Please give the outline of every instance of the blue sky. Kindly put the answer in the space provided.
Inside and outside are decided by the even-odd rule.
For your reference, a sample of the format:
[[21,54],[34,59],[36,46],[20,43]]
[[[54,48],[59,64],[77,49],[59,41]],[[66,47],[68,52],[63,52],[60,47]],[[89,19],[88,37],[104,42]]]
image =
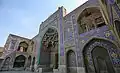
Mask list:
[[9,34],[11,33],[13,34],[22,36],[27,38],[31,38],[35,36],[38,32],[39,28],[41,22],[43,21],[50,15],[58,9],[58,7],[63,6],[66,8],[68,13],[82,4],[88,0],[0,0],[0,46],[2,46],[3,47]]

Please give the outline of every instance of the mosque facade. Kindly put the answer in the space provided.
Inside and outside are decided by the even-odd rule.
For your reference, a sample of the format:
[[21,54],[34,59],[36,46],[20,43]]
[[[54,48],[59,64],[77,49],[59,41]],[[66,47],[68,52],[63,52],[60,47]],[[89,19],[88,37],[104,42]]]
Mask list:
[[[58,8],[58,10],[51,15],[43,22],[40,25],[39,31],[37,35],[31,39],[26,38],[11,34],[9,35],[5,45],[4,48],[3,53],[0,59],[0,70],[3,71],[16,70],[16,71],[20,70],[24,70],[42,73],[43,72],[64,73],[119,73],[120,71],[120,49],[119,42],[120,42],[118,38],[119,34],[116,36],[117,33],[120,33],[120,20],[117,14],[113,10],[113,15],[114,25],[110,25],[107,20],[107,18],[105,15],[106,13],[102,11],[100,4],[97,0],[88,0],[87,2],[67,14],[67,11],[63,6]],[[102,4],[106,4],[105,0],[101,0]],[[115,28],[115,31],[112,30],[112,28]]]

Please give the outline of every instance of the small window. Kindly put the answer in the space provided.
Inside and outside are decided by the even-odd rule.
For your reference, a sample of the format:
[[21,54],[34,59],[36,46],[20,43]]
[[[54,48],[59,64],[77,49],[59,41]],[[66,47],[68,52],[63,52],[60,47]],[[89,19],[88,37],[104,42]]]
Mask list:
[[87,32],[88,29],[86,24],[82,24],[80,25],[82,33],[85,32]]
[[120,37],[120,21],[116,20],[114,21],[115,23],[115,27],[117,31],[117,32],[119,35]]
[[76,23],[75,16],[74,14],[72,17],[72,23],[75,24]]
[[116,0],[118,1],[117,4],[120,12],[120,0]]
[[98,24],[97,27],[98,28],[103,26],[106,25],[105,22],[104,23]]
[[111,11],[113,11],[116,10],[115,11],[120,18],[120,2],[119,5],[116,1],[113,6],[114,8],[114,10]]
[[102,0],[102,2],[105,6],[106,8],[107,6],[107,1],[106,0]]
[[116,0],[116,2],[120,7],[120,0]]
[[86,12],[85,17],[87,17],[91,15],[93,13],[90,12],[88,12],[90,13]]
[[95,23],[99,24],[104,22],[103,18],[102,17],[101,15],[100,17],[99,17],[95,19]]
[[103,26],[106,25],[102,16],[99,17],[95,19],[96,27],[98,28]]

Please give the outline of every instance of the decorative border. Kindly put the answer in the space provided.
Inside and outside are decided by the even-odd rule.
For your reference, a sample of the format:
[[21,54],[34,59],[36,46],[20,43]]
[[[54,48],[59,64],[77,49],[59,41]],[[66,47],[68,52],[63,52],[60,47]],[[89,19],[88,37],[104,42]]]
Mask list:
[[63,24],[62,26],[63,18],[63,14],[62,7],[58,10],[60,10],[59,15],[59,19],[60,31],[60,56],[64,56],[64,39],[63,36],[64,38],[63,31]]

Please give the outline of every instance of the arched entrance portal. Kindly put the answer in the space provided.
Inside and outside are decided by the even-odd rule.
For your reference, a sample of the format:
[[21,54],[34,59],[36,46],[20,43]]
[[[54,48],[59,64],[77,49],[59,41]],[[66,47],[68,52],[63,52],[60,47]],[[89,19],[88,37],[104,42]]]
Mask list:
[[40,58],[40,65],[43,65],[41,66],[49,68],[53,69],[54,67],[54,69],[58,68],[58,34],[57,30],[50,28],[49,28],[44,35],[41,43],[42,45],[41,44]]
[[86,73],[115,73],[115,69],[114,71],[115,68],[119,70],[120,62],[119,51],[118,51],[116,46],[110,42],[103,40],[94,40],[92,41],[88,44],[86,46],[83,51],[84,61],[85,67],[86,69]]
[[67,52],[67,73],[77,73],[76,64],[76,57],[75,52],[74,52],[71,50]]
[[18,55],[20,56],[17,56],[15,60],[13,68],[14,67],[15,68],[19,68],[24,67],[25,63],[26,57],[22,55]]
[[[97,47],[94,48],[91,53],[92,53],[92,57],[95,68],[96,72],[99,73],[114,73],[114,72],[110,58],[108,53],[106,49],[102,47],[97,46]],[[101,55],[101,53],[102,53],[102,54]]]

